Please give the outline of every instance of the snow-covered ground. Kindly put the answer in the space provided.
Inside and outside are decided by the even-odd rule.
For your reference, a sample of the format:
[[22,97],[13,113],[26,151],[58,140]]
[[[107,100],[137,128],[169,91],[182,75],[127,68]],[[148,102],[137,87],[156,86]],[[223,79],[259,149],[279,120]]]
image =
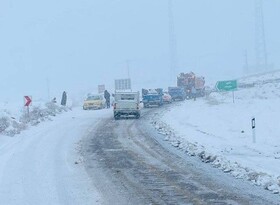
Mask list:
[[[280,72],[264,75],[254,76],[239,80],[244,85],[248,85],[252,88],[241,89],[235,92],[235,103],[232,99],[232,93],[211,93],[209,97],[199,98],[195,101],[190,100],[162,108],[153,116],[152,123],[165,140],[192,156],[197,156],[203,161],[231,174],[235,177],[250,180],[253,184],[260,185],[276,194],[280,193],[280,130],[279,121],[280,111],[279,107],[280,103]],[[66,204],[100,204],[101,199],[97,191],[92,185],[81,163],[80,155],[76,149],[79,145],[79,141],[83,136],[89,134],[101,118],[109,118],[112,114],[112,110],[84,111],[80,108],[75,108],[71,110],[37,101],[32,104],[31,111],[33,118],[26,121],[25,111],[21,103],[0,103],[0,201],[4,204]],[[256,120],[256,142],[253,143],[251,120],[254,116]]]
[[[241,89],[235,92],[235,103],[233,103],[233,97],[231,92],[227,93],[211,93],[209,97],[199,98],[195,101],[191,100],[177,104],[156,113],[153,118],[152,122],[157,130],[163,135],[165,139],[192,156],[198,156],[205,162],[209,163],[218,168],[233,175],[234,177],[246,179],[257,185],[260,185],[274,193],[278,194],[280,190],[280,128],[279,124],[280,112],[280,83],[276,79],[280,78],[280,72],[270,74],[242,79],[242,83],[255,83],[253,88]],[[253,143],[253,138],[251,121],[254,116],[256,122],[256,143]]]
[[89,111],[85,111],[80,108],[76,108],[71,111],[65,112],[60,115],[52,116],[47,120],[34,126],[30,126],[13,137],[5,135],[0,135],[0,204],[14,204],[12,205],[34,204],[100,204],[102,201],[98,192],[91,182],[91,180],[88,176],[81,161],[79,150],[79,142],[83,136],[88,135],[95,127],[99,120],[110,117],[112,110]]

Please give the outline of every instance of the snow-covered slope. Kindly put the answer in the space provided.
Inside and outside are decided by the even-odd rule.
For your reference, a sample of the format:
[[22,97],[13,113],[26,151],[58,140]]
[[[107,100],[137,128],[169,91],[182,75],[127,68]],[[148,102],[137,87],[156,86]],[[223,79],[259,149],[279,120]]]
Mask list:
[[[170,108],[165,108],[163,112],[158,113],[154,116],[153,123],[156,128],[171,143],[193,156],[198,156],[205,162],[209,162],[214,166],[232,174],[234,177],[246,179],[278,194],[280,190],[280,128],[279,123],[280,111],[279,107],[280,103],[280,84],[277,79],[280,78],[280,72],[275,72],[266,75],[254,76],[240,81],[244,84],[252,84],[254,87],[239,90],[235,92],[235,103],[233,103],[233,96],[231,92],[227,93],[211,93],[209,97],[203,98],[199,98],[195,101],[190,100],[174,105]],[[253,139],[251,121],[253,117],[256,119],[256,143],[253,143]]]

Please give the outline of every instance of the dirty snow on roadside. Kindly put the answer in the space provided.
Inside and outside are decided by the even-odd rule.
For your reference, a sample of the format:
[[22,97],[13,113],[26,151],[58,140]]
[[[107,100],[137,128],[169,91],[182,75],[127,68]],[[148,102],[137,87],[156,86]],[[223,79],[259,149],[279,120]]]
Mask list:
[[[260,185],[276,194],[280,193],[280,130],[279,121],[280,111],[279,107],[280,103],[280,84],[274,80],[278,78],[279,73],[274,75],[270,74],[268,79],[264,76],[247,79],[251,82],[256,82],[253,87],[239,90],[235,92],[235,103],[233,103],[232,93],[211,93],[209,97],[199,98],[195,101],[191,100],[175,104],[156,113],[153,118],[152,123],[165,140],[171,142],[173,146],[177,147],[190,155],[199,157],[203,162],[210,163],[214,166],[235,177],[245,179],[256,185]],[[251,122],[253,116],[256,120],[256,143],[253,143],[253,138]],[[245,78],[241,82],[246,83]]]

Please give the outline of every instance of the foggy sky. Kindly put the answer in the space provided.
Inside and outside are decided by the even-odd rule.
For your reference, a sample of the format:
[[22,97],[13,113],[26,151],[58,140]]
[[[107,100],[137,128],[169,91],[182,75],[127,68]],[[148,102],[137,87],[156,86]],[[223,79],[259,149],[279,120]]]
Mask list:
[[[171,85],[170,78],[169,55],[168,10],[168,0],[50,0],[46,1],[30,0],[7,0],[0,2],[0,42],[1,100],[21,99],[23,95],[31,95],[38,99],[48,97],[47,88],[49,84],[50,98],[65,90],[69,93],[84,93],[96,90],[98,84],[105,84],[109,90],[113,90],[114,79],[124,78],[128,77],[127,62],[128,59],[130,75],[134,89],[145,87],[165,87]],[[178,67],[175,73],[193,71],[204,76],[211,81],[235,78],[243,75],[244,53],[247,49],[249,65],[255,63],[254,43],[255,41],[254,0],[174,0],[174,17],[177,48]],[[279,68],[280,64],[280,30],[279,26],[280,12],[280,0],[266,0],[264,4],[265,29],[268,55],[269,62],[274,63],[275,68]]]

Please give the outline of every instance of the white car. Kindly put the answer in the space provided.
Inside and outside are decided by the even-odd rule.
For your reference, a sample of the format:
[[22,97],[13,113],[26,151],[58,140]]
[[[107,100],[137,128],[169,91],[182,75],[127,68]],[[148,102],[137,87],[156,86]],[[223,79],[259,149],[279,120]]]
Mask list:
[[163,102],[166,103],[171,103],[172,102],[172,98],[171,95],[166,92],[164,92],[162,98],[163,98]]

